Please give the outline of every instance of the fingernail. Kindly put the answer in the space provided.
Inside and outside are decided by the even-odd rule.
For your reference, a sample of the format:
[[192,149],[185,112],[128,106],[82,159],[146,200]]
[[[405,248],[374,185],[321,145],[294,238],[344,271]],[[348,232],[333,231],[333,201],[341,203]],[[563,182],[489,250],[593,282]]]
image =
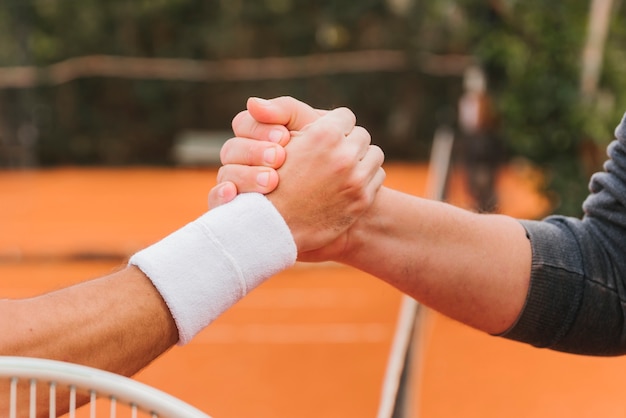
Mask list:
[[273,147],[269,148],[268,148],[264,151],[263,156],[264,160],[266,163],[271,165],[275,163],[276,159],[276,149]]
[[258,174],[256,178],[258,184],[263,187],[267,187],[269,184],[269,179],[270,175],[269,172],[265,172]]
[[283,131],[279,129],[272,129],[269,133],[268,137],[271,142],[278,143],[280,142],[283,136]]
[[218,197],[222,199],[225,198],[227,190],[227,186],[226,184],[222,184],[218,189],[217,194],[218,192]]

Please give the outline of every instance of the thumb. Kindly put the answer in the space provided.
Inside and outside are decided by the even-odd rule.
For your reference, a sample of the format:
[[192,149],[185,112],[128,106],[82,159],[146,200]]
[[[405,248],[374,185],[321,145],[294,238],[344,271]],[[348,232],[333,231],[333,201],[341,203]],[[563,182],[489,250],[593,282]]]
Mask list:
[[327,111],[315,109],[303,102],[288,96],[282,96],[270,100],[253,97],[248,99],[247,104],[247,108],[253,118],[261,123],[270,124],[276,124],[286,126],[288,130],[296,131],[302,129],[307,125],[316,121],[320,116],[324,115]]
[[229,181],[226,181],[215,186],[211,189],[209,193],[208,198],[209,210],[214,208],[230,202],[237,196],[237,188],[235,184]]

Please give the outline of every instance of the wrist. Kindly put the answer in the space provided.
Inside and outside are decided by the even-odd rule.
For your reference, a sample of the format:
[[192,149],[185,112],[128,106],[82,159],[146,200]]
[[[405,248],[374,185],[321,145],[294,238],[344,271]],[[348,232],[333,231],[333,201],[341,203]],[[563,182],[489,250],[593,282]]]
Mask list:
[[183,345],[226,310],[265,280],[280,271],[294,264],[296,257],[296,248],[287,225],[272,204],[263,195],[250,193],[240,195],[230,203],[214,209],[153,245],[132,256],[128,264],[137,266],[150,279],[165,301],[175,321],[179,334],[179,343]]
[[390,229],[394,226],[385,215],[385,211],[390,209],[385,207],[386,201],[390,195],[397,192],[383,186],[377,193],[373,203],[354,223],[349,230],[346,242],[336,261],[359,268],[364,266],[364,261],[371,260],[373,249],[373,241],[385,239],[389,234]]

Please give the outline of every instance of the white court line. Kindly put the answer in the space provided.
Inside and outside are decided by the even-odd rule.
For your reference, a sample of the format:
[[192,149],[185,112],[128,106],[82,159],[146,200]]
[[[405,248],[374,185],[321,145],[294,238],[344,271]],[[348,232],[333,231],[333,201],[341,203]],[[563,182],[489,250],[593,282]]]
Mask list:
[[348,309],[368,307],[375,305],[379,298],[377,293],[363,291],[363,289],[357,288],[340,289],[334,288],[281,288],[279,289],[256,289],[247,297],[241,300],[237,305],[238,309],[324,309],[336,307],[343,310]]
[[386,343],[391,341],[396,324],[388,323],[375,323],[354,323],[280,324],[213,324],[197,336],[192,343],[211,344],[236,344],[240,343],[257,344],[352,344],[375,343]]

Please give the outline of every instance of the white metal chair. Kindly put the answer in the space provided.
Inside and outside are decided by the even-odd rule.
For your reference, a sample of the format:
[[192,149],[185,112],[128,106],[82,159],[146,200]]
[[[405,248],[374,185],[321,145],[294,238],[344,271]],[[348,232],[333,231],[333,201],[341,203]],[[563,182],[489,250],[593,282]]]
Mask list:
[[[72,418],[86,416],[93,418],[102,416],[103,402],[111,418],[117,417],[118,412],[124,412],[135,418],[146,416],[153,418],[211,418],[205,413],[170,395],[140,382],[112,373],[85,366],[60,361],[23,357],[0,357],[0,381],[6,382],[0,394],[0,406],[8,405],[8,418],[27,417],[31,418],[44,416],[55,417],[58,401],[69,406],[68,416]],[[39,388],[39,397],[49,401],[45,411],[37,410],[37,392]],[[77,399],[81,396],[88,397],[89,403],[77,411]],[[28,412],[22,410],[18,411],[18,406],[28,405]],[[18,391],[20,396],[28,396],[28,402],[18,396]],[[61,392],[64,399],[59,398]]]

